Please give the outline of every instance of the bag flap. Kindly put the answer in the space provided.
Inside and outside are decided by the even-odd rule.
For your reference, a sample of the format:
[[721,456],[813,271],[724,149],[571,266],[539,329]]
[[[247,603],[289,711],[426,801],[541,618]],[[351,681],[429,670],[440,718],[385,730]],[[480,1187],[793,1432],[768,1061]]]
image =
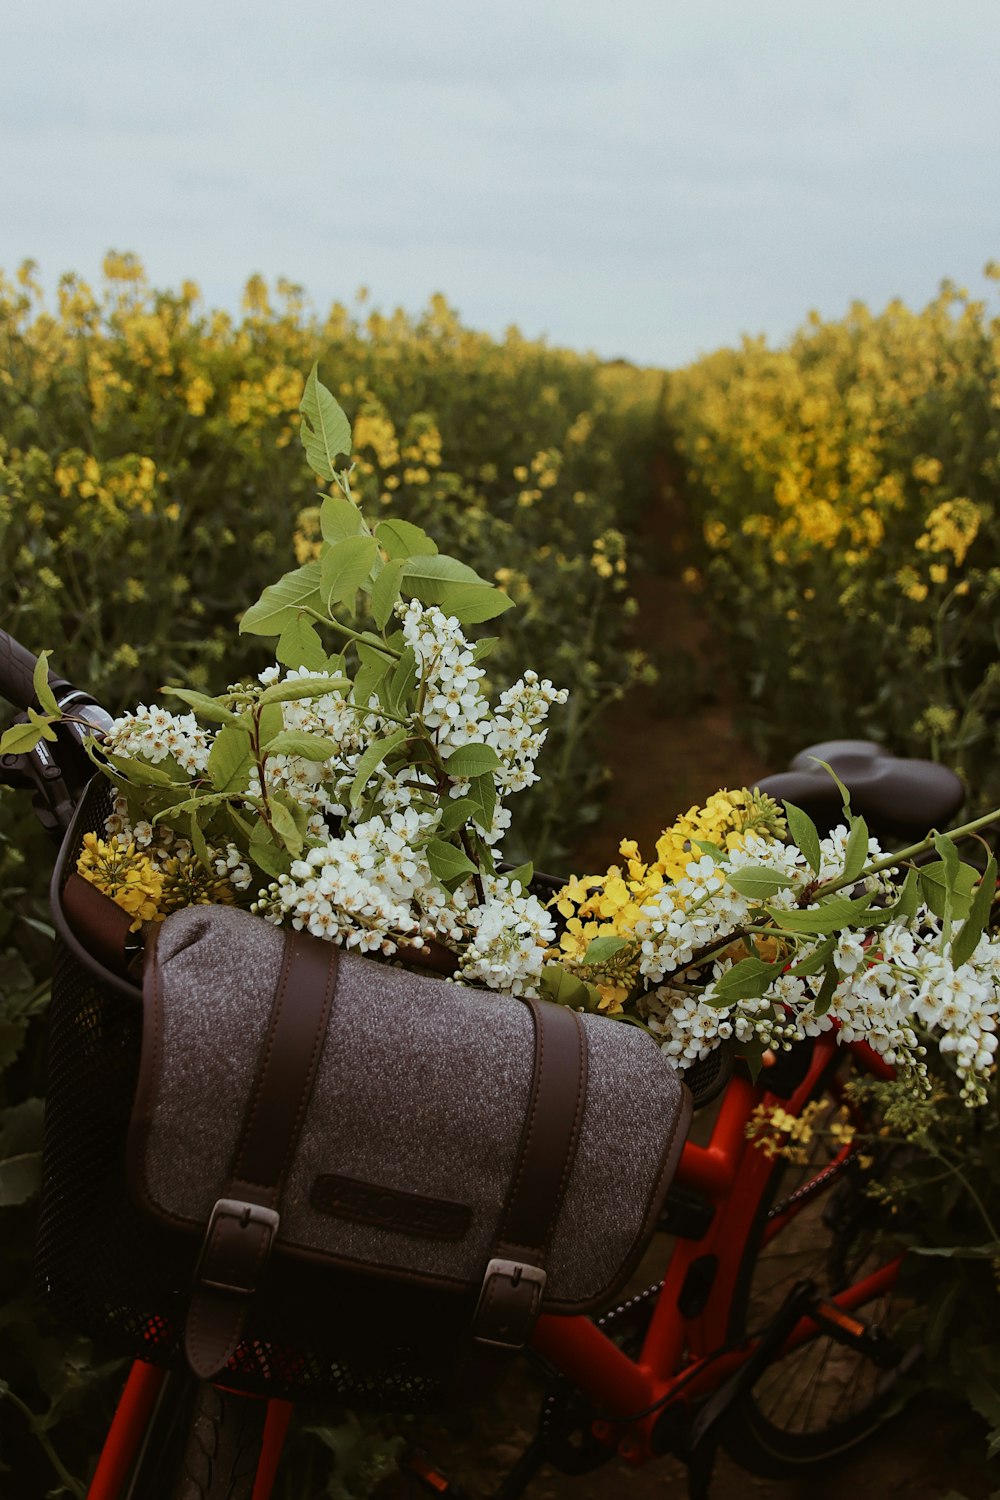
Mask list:
[[[427,976],[341,951],[330,1020],[280,1208],[278,1247],[288,1253],[469,1291],[479,1289],[510,1189],[532,1086],[535,1027],[528,1007],[515,999]],[[142,1061],[127,1150],[131,1189],[148,1211],[169,1224],[202,1232],[231,1172],[282,966],[286,934],[257,917],[226,907],[195,907],[176,912],[161,925],[145,986]],[[588,1050],[588,1082],[576,1153],[548,1256],[544,1309],[583,1312],[610,1297],[627,1278],[655,1227],[684,1137],[690,1106],[688,1093],[654,1042],[635,1027],[581,1014]]]

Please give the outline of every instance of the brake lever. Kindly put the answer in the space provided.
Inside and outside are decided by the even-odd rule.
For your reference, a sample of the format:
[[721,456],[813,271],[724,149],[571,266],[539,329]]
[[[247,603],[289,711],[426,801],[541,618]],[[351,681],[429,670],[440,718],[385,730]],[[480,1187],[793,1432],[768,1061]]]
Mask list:
[[[33,809],[42,827],[58,841],[69,826],[82,785],[74,793],[67,781],[65,771],[43,737],[32,750],[21,753],[8,753],[0,756],[0,782],[15,789],[34,791]],[[87,755],[86,744],[93,736],[100,739],[113,722],[111,717],[84,692],[74,689],[60,703],[64,716],[59,722],[57,732],[66,732],[73,742],[73,759]],[[19,715],[13,723],[28,722],[26,715]]]

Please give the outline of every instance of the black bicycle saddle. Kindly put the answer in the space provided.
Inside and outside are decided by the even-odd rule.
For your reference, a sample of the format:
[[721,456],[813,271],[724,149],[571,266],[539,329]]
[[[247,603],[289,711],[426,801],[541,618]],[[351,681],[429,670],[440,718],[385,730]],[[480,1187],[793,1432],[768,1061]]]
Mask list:
[[788,771],[763,778],[757,788],[779,801],[786,800],[808,812],[823,835],[843,821],[841,793],[819,760],[832,767],[849,792],[852,810],[864,817],[872,833],[881,839],[915,841],[923,838],[930,829],[946,829],[964,802],[965,787],[955,772],[933,761],[893,757],[883,746],[864,740],[833,740],[809,746],[794,757]]

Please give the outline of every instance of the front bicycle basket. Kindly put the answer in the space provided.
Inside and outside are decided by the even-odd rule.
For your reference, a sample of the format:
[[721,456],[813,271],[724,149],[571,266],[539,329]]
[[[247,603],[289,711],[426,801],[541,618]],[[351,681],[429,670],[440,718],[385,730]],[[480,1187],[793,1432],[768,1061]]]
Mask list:
[[[126,1187],[124,1150],[138,1071],[142,1028],[140,989],[102,967],[83,948],[66,922],[58,899],[67,875],[74,870],[87,831],[102,831],[113,801],[109,785],[99,777],[87,790],[61,853],[53,885],[53,907],[58,936],[49,1025],[48,1069],[42,1195],[35,1259],[36,1282],[53,1312],[64,1324],[103,1342],[109,1349],[163,1365],[182,1363],[182,1332],[198,1248],[187,1236],[166,1233],[137,1209]],[[443,1398],[455,1376],[456,1353],[471,1311],[454,1297],[430,1291],[421,1298],[390,1283],[368,1287],[354,1274],[296,1265],[291,1275],[275,1275],[224,1374],[228,1384],[274,1396],[335,1395],[351,1406],[407,1409]]]

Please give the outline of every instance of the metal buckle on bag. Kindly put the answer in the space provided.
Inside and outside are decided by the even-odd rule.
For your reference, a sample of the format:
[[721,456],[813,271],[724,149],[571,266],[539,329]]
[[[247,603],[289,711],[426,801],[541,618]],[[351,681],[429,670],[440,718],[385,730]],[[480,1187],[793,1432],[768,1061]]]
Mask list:
[[501,1348],[521,1349],[529,1338],[540,1307],[542,1294],[547,1278],[544,1269],[524,1262],[495,1258],[487,1266],[472,1326],[473,1334],[477,1342]]
[[[195,1273],[195,1285],[235,1295],[251,1296],[256,1290],[276,1239],[280,1220],[277,1212],[260,1205],[232,1199],[220,1199],[215,1203],[208,1224]],[[235,1228],[230,1226],[228,1221],[235,1221]]]

